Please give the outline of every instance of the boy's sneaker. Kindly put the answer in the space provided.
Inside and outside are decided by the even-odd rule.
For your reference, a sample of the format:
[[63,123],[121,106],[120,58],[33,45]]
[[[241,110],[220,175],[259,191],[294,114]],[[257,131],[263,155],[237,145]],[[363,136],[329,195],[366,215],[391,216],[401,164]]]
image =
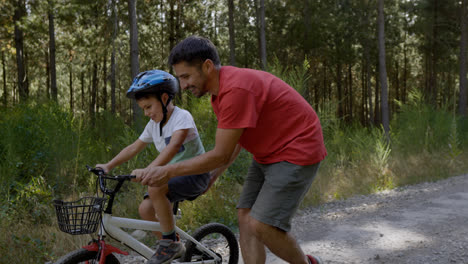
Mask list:
[[305,255],[308,257],[309,263],[314,264],[323,264],[323,263],[320,257],[318,257],[310,255]]
[[184,254],[185,250],[185,248],[183,244],[179,242],[166,239],[162,239],[164,240],[160,240],[159,245],[156,251],[156,252],[146,264],[164,264],[169,263],[173,260],[180,257]]

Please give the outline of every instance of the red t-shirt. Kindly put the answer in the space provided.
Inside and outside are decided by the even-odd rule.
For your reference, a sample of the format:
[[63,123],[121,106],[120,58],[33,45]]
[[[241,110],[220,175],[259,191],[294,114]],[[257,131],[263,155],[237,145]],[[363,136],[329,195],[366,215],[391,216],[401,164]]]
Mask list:
[[237,68],[230,66],[223,66],[220,71],[219,91],[217,96],[212,96],[211,103],[218,120],[218,128],[227,129],[245,128],[239,142],[242,147],[253,154],[254,158],[258,163],[267,164],[284,161],[304,166],[314,164],[324,160],[326,153],[320,122],[315,112],[307,101],[296,91],[280,79],[269,73],[257,70]]

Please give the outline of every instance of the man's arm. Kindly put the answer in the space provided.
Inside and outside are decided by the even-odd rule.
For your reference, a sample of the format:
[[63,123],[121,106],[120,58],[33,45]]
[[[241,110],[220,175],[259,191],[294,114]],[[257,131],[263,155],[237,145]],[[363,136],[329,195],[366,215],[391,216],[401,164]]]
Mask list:
[[168,165],[161,167],[153,167],[134,171],[131,173],[137,176],[136,181],[141,181],[142,185],[159,186],[166,184],[170,178],[178,176],[201,174],[229,164],[231,158],[244,129],[217,129],[216,136],[216,140],[214,149],[203,154],[195,157],[189,160]]
[[210,181],[206,190],[204,191],[206,192],[209,190],[214,183],[225,170],[232,165],[232,164],[237,158],[242,148],[239,143],[237,145],[234,151],[231,156],[230,160],[226,165],[219,167],[215,169],[210,172]]

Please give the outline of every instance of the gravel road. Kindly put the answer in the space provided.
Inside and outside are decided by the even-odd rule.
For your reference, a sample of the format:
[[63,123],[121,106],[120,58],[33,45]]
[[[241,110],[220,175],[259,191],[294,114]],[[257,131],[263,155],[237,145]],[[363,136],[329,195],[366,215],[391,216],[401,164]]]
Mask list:
[[[452,263],[468,264],[468,175],[463,175],[432,183],[425,183],[396,189],[366,196],[358,196],[342,201],[338,201],[327,204],[319,208],[309,208],[301,212],[294,220],[294,228],[292,232],[301,244],[304,251],[321,256],[325,263],[335,264],[370,263],[405,263],[409,264]],[[285,263],[270,254],[267,263]]]
[[[435,263],[442,264],[468,264],[468,175],[463,175],[432,183],[426,183],[405,187],[370,195],[353,197],[346,200],[328,203],[318,207],[307,208],[300,211],[294,219],[292,233],[297,239],[305,252],[321,256],[325,263],[332,264],[374,263],[427,264]],[[272,254],[268,254],[266,263],[285,263]],[[141,263],[132,257],[127,257],[126,263]]]

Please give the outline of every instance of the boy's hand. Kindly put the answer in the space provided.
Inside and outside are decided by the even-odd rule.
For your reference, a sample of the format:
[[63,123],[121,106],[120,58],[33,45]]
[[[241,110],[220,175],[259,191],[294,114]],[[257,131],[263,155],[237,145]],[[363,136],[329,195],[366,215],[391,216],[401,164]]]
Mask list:
[[110,169],[109,169],[107,164],[97,164],[96,163],[95,168],[98,168],[99,170],[99,168],[103,170],[105,174],[109,173]]
[[170,178],[168,174],[167,170],[165,166],[154,166],[156,167],[151,167],[144,169],[138,169],[133,171],[131,175],[136,175],[136,177],[133,181],[139,182],[143,185],[147,185],[153,187],[159,187],[164,185],[167,184]]
[[132,179],[131,180],[131,181],[136,182],[140,182],[142,181],[142,177],[144,173],[144,170],[146,169],[136,169],[132,171],[131,175],[135,175],[137,177]]

